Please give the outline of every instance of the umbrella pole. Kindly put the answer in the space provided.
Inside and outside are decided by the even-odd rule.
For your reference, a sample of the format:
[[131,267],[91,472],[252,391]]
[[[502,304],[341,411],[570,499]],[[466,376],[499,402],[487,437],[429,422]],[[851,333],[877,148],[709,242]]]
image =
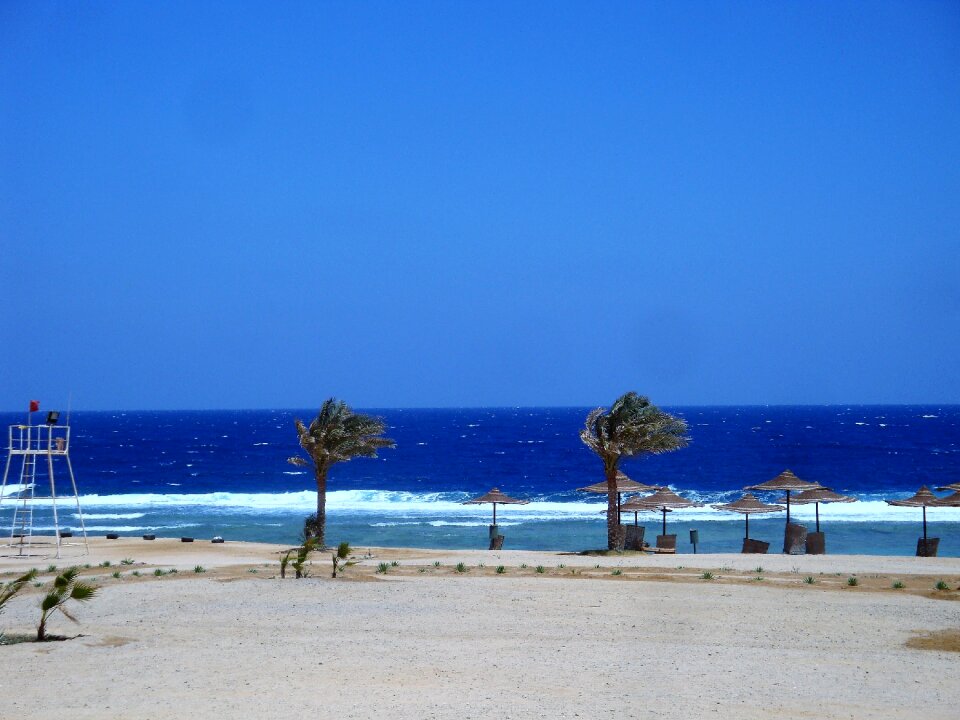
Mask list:
[[788,488],[786,491],[786,524],[789,525],[790,523],[790,491]]
[[816,532],[818,533],[820,532],[819,525],[819,503],[815,503],[816,523]]
[[496,526],[496,508],[497,504],[495,501],[493,504],[493,525]]
[[746,513],[744,514],[746,523],[745,536],[745,540],[749,540],[749,515],[750,514]]
[[666,517],[667,509],[665,508],[664,507],[662,511],[663,515],[663,530],[662,534],[666,537]]
[[926,506],[923,506],[923,524],[924,542],[925,548],[927,543],[927,527],[926,510]]
[[634,513],[635,517],[635,527],[638,526],[638,512],[636,512]]

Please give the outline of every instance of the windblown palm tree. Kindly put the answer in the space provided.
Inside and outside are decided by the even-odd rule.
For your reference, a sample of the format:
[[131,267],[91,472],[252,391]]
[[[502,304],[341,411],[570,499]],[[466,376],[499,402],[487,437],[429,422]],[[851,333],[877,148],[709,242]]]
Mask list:
[[295,419],[300,445],[311,460],[296,456],[287,459],[290,463],[299,466],[308,466],[312,461],[317,488],[317,511],[313,527],[308,529],[317,547],[324,548],[326,488],[328,472],[334,464],[350,460],[355,457],[365,457],[376,458],[377,449],[396,446],[393,440],[382,436],[386,429],[386,425],[381,418],[353,412],[344,402],[331,398],[324,402],[316,418],[307,426],[299,419]]
[[580,434],[582,441],[597,454],[603,463],[608,489],[607,523],[608,527],[608,550],[617,547],[617,537],[620,521],[617,510],[616,478],[621,458],[642,455],[666,453],[687,446],[690,440],[686,435],[687,427],[686,422],[659,409],[646,398],[629,391],[617,399],[608,411],[604,408],[597,408],[588,415],[584,428]]
[[37,632],[37,641],[44,641],[46,637],[46,625],[51,615],[58,611],[73,622],[78,622],[65,606],[68,601],[73,600],[80,602],[86,602],[96,595],[99,588],[79,580],[79,568],[72,567],[57,575],[53,582],[54,588],[43,599],[41,603],[41,616]]

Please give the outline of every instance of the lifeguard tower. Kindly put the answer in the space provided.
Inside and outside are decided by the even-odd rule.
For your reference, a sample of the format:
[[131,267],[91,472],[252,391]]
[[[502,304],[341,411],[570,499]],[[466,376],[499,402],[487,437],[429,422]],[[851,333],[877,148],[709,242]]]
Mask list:
[[[10,528],[8,542],[0,544],[0,548],[10,550],[5,556],[50,556],[61,557],[61,548],[65,546],[82,546],[82,555],[89,552],[86,533],[69,452],[70,446],[70,425],[59,425],[59,412],[47,412],[46,424],[31,425],[29,414],[27,424],[9,425],[8,440],[8,455],[0,493],[0,532],[4,532],[7,521]],[[72,512],[74,507],[80,537],[72,541],[74,522],[61,531],[61,511],[66,509]],[[39,520],[43,529],[52,520],[53,537],[34,535],[35,523]],[[62,483],[62,492],[58,495],[55,472],[65,470],[69,481],[69,487]],[[13,482],[16,478],[16,466],[20,466],[18,482]]]

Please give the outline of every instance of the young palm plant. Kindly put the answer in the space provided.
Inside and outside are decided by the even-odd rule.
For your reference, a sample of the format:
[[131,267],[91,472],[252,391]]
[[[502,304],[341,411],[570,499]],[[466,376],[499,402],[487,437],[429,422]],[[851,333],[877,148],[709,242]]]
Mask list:
[[82,602],[87,601],[94,597],[99,588],[78,580],[79,568],[72,567],[59,574],[53,581],[53,589],[43,599],[41,603],[41,616],[37,632],[37,641],[44,641],[46,637],[46,623],[52,615],[58,611],[73,622],[78,622],[66,608],[66,603],[71,600]]
[[[34,568],[21,576],[0,586],[0,612],[2,612],[5,604],[21,590],[25,586],[35,578],[39,571]],[[0,631],[0,640],[4,638],[2,630]]]
[[381,418],[353,412],[344,402],[331,398],[323,403],[316,418],[307,426],[299,419],[295,420],[300,446],[309,455],[309,460],[299,456],[290,457],[287,462],[299,466],[308,466],[313,463],[317,492],[317,512],[312,532],[318,548],[325,548],[325,513],[327,477],[332,466],[339,462],[349,461],[355,457],[375,458],[378,448],[395,447],[395,441],[382,436],[386,429],[386,425]]
[[661,410],[646,398],[629,391],[616,400],[608,411],[604,408],[597,408],[588,415],[584,428],[580,434],[581,440],[596,453],[603,463],[608,489],[607,523],[608,531],[608,550],[616,547],[618,525],[616,480],[621,458],[659,454],[686,447],[689,443],[686,422]]
[[356,564],[356,561],[349,561],[348,558],[351,552],[350,546],[348,542],[340,542],[336,551],[332,556],[333,570],[332,577],[336,578],[338,573],[343,571],[348,566]]

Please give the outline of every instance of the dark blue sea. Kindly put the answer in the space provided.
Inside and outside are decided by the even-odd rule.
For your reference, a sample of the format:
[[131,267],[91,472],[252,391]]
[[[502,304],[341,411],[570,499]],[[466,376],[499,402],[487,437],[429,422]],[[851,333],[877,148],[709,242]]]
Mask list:
[[[576,488],[603,480],[602,464],[578,439],[588,408],[479,408],[475,409],[364,409],[385,419],[398,448],[382,451],[378,459],[357,459],[334,467],[329,478],[328,540],[362,545],[485,548],[491,507],[460,504],[494,486],[531,504],[498,508],[498,518],[508,548],[578,550],[605,546],[604,498],[577,492]],[[666,407],[687,420],[692,441],[688,448],[666,455],[624,461],[622,469],[634,479],[653,485],[667,485],[689,498],[711,503],[735,500],[745,486],[767,481],[788,467],[802,478],[860,498],[858,503],[820,506],[821,523],[831,553],[913,554],[921,527],[921,509],[888,507],[883,499],[909,496],[923,484],[933,487],[960,482],[960,406]],[[287,458],[299,452],[293,418],[308,420],[316,411],[256,411],[72,412],[71,455],[87,532],[207,538],[218,534],[228,539],[294,543],[316,500],[312,471],[287,464]],[[670,513],[668,530],[679,534],[678,551],[690,552],[688,529],[699,529],[699,552],[737,552],[743,535],[743,517],[704,508]],[[930,534],[941,537],[940,555],[960,556],[960,507],[928,510]],[[776,543],[782,538],[783,514],[751,521],[751,536]],[[793,507],[793,517],[813,528],[813,506]],[[659,530],[660,515],[639,515],[650,536]],[[10,528],[10,498],[0,503],[0,523]],[[24,414],[0,413],[4,426],[25,421]],[[19,484],[20,466],[11,465],[7,485]],[[41,514],[35,520],[36,532],[52,523]],[[63,493],[64,467],[54,469]],[[75,506],[66,516],[78,528]]]

